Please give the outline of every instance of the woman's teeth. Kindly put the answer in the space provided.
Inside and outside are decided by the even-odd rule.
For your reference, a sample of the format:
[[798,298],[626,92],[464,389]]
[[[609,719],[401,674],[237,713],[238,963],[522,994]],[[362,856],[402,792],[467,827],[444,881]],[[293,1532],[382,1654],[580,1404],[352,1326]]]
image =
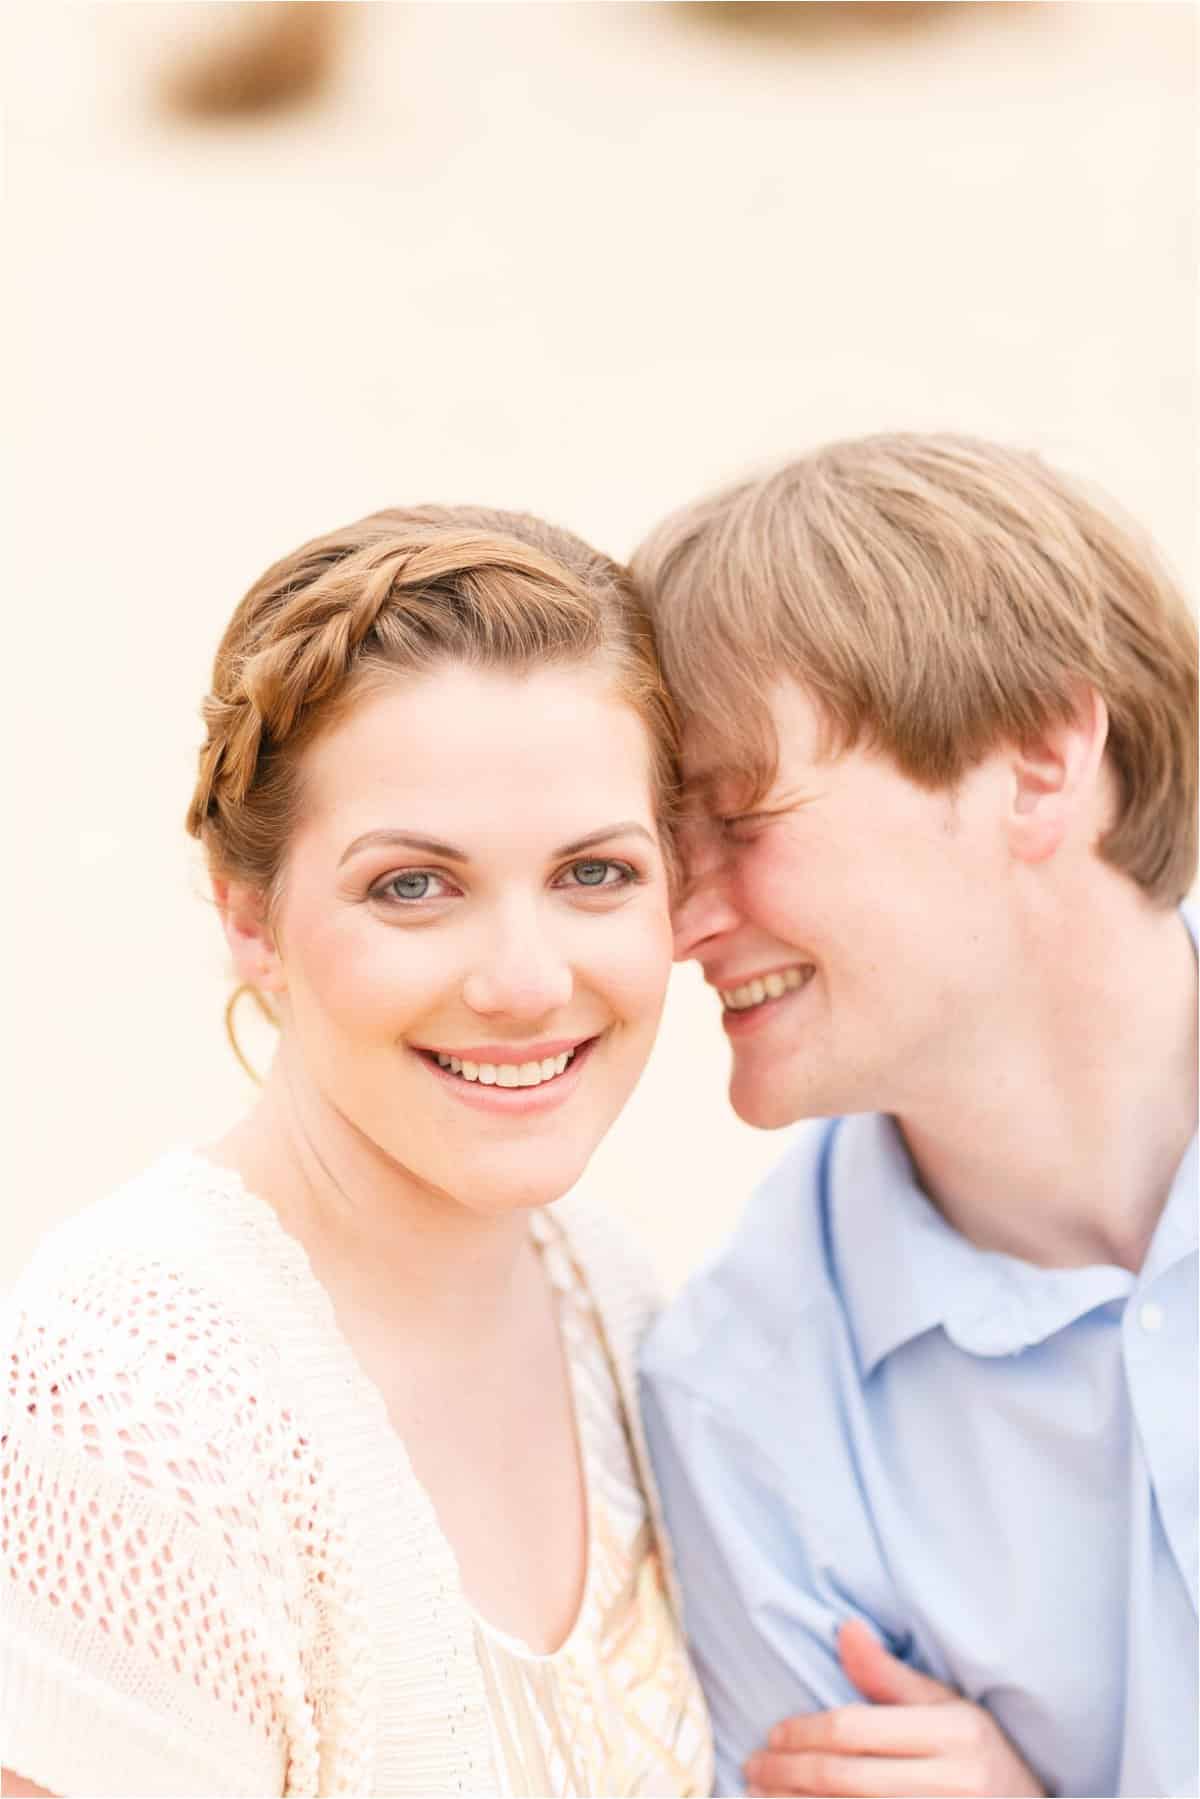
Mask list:
[[436,1053],[438,1065],[468,1081],[508,1088],[537,1086],[562,1074],[577,1052],[571,1050],[552,1058],[521,1063],[478,1063],[453,1056]]
[[730,990],[720,990],[720,997],[724,1008],[736,1010],[748,1009],[761,1004],[767,1000],[781,997],[786,990],[798,988],[806,983],[812,970],[806,966],[798,966],[771,973]]

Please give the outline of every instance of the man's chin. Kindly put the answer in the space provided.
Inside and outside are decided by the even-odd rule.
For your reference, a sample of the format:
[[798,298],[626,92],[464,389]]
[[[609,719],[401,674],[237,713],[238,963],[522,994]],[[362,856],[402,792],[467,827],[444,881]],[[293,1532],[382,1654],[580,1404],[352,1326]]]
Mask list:
[[801,1096],[788,1093],[761,1078],[740,1079],[735,1069],[730,1081],[729,1098],[736,1115],[745,1123],[753,1128],[767,1131],[785,1128],[817,1113],[802,1103]]

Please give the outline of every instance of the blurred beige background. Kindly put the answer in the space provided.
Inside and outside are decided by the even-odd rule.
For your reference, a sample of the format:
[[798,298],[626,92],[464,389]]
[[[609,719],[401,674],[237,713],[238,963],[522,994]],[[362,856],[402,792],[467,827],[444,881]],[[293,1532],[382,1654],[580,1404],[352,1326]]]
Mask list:
[[[469,499],[541,510],[622,555],[663,510],[746,467],[830,436],[890,427],[956,427],[1028,444],[1111,487],[1194,586],[1194,241],[1195,17],[1188,4],[969,5],[929,10],[585,4],[355,5],[336,78],[317,102],[262,119],[188,124],[156,114],[149,97],[164,67],[229,8],[159,6],[26,7],[7,25],[9,377],[12,461],[7,698],[10,805],[11,1195],[0,1242],[1,1285],[49,1225],[174,1142],[205,1139],[244,1103],[248,1089],[222,1038],[226,962],[183,822],[210,656],[231,605],[267,561],[310,534],[385,503]],[[646,1081],[585,1180],[635,1226],[673,1284],[717,1244],[782,1141],[742,1128],[724,1106],[725,1039],[696,973],[680,969]]]

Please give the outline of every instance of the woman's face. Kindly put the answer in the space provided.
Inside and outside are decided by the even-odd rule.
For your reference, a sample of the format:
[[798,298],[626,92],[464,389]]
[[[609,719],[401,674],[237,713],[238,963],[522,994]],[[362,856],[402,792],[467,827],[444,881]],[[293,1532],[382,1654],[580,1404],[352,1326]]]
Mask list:
[[486,1213],[549,1202],[570,1188],[625,1102],[648,1056],[663,1003],[672,954],[666,881],[656,827],[647,729],[600,669],[551,666],[523,674],[451,665],[427,675],[401,676],[364,695],[345,720],[311,745],[302,764],[303,813],[290,847],[275,921],[274,985],[281,994],[285,1056],[298,1056],[307,1084],[351,1129],[422,1186]]

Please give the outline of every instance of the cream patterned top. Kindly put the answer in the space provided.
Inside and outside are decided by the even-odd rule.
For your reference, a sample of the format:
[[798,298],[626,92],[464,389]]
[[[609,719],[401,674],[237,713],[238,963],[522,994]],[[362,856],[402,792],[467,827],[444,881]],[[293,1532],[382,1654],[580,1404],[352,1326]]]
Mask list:
[[603,1334],[584,1279],[553,1222],[535,1213],[531,1223],[556,1295],[571,1380],[587,1492],[588,1562],[585,1589],[574,1627],[555,1653],[543,1656],[477,1618],[476,1646],[485,1681],[494,1764],[508,1799],[537,1795],[698,1795],[710,1792],[712,1771],[706,1711],[668,1599],[656,1537],[635,1465],[620,1394]]
[[[48,1236],[2,1310],[6,1378],[0,1382],[0,1733],[6,1763],[50,1792],[127,1799],[257,1799],[270,1795],[403,1799],[527,1792],[607,1794],[710,1790],[706,1726],[672,1621],[680,1598],[636,1402],[636,1353],[657,1305],[653,1278],[604,1214],[573,1197],[550,1208],[536,1227],[578,1273],[579,1305],[563,1306],[572,1331],[596,1320],[620,1401],[605,1396],[597,1352],[572,1356],[587,1451],[593,1558],[582,1617],[560,1655],[531,1668],[487,1640],[463,1590],[457,1563],[377,1389],[357,1362],[301,1246],[234,1174],[187,1150],[167,1157]],[[639,1495],[653,1521],[655,1550],[638,1511]],[[589,1675],[585,1644],[600,1646]]]

